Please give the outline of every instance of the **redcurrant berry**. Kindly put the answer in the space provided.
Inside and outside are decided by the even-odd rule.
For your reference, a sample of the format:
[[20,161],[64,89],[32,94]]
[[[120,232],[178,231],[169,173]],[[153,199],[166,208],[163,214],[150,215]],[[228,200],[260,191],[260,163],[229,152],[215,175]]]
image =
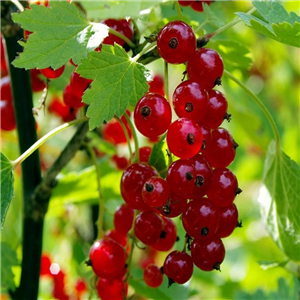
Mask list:
[[30,71],[31,81],[32,91],[35,92],[39,92],[43,91],[46,86],[45,82],[39,77],[41,75],[41,71],[37,69],[31,69]]
[[236,206],[233,202],[230,206],[226,207],[218,207],[218,209],[220,217],[220,222],[219,227],[216,233],[217,237],[223,238],[228,237],[234,230],[237,226],[238,222],[238,211]]
[[192,1],[191,8],[196,11],[201,12],[203,12],[203,3],[207,3],[209,6],[212,1],[212,0],[207,1],[199,0],[201,1],[197,0],[196,1]]
[[101,300],[123,300],[127,296],[128,290],[128,284],[120,277],[121,278],[111,279],[99,278],[97,284],[97,291],[98,295]]
[[140,133],[147,137],[155,137],[164,133],[168,128],[171,122],[172,114],[170,105],[166,99],[162,95],[155,93],[146,93],[138,102],[135,108],[134,115],[134,121],[136,126]]
[[166,204],[162,206],[157,208],[157,212],[166,217],[173,218],[174,218],[182,214],[187,205],[187,198],[182,196],[180,196],[171,192],[170,196]]
[[81,77],[79,74],[74,71],[73,71],[71,75],[70,81],[70,85],[72,89],[73,93],[77,95],[77,97],[82,97],[85,91],[90,85],[92,82],[92,80]]
[[163,77],[159,75],[155,75],[152,81],[148,82],[149,88],[149,92],[157,93],[162,95],[163,96],[165,95],[164,86],[164,81]]
[[178,0],[178,3],[182,6],[189,6],[194,2],[192,1],[182,0]]
[[115,230],[121,234],[126,235],[128,233],[132,226],[134,217],[134,210],[131,208],[126,204],[123,204],[119,206],[114,214],[114,224]]
[[15,118],[14,109],[12,102],[8,102],[7,100],[2,100],[0,101],[1,111],[1,129],[7,131],[11,131],[15,129],[16,127],[16,122]]
[[170,152],[182,159],[186,159],[190,158],[195,155],[199,152],[202,146],[203,138],[201,130],[197,123],[187,118],[179,118],[169,126],[166,138],[168,147]]
[[215,51],[211,49],[207,48],[200,48],[189,58],[187,66],[187,72],[189,79],[198,82],[200,86],[209,91],[217,84],[220,84],[224,68],[222,59],[220,55]]
[[40,70],[43,75],[47,78],[49,79],[53,79],[57,78],[62,75],[63,71],[64,73],[65,65],[63,65],[63,66],[55,70],[51,67],[50,67],[43,69]]
[[181,21],[171,21],[164,26],[160,31],[157,38],[157,46],[159,53],[163,59],[169,63],[174,64],[179,64],[184,63],[194,54],[196,47],[196,38],[194,33],[191,27],[187,24]]
[[143,277],[146,284],[147,285],[153,288],[159,287],[162,284],[163,280],[163,275],[161,270],[157,265],[153,264],[149,264],[144,270],[144,272]]
[[65,88],[63,92],[63,100],[66,106],[77,108],[84,106],[84,104],[81,97],[77,96],[77,94],[75,94],[73,89],[71,85],[69,83]]

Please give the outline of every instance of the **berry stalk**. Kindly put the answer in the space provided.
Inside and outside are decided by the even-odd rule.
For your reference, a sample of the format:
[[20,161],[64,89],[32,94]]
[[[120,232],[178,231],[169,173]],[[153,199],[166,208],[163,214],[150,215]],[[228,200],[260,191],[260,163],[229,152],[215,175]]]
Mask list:
[[[121,126],[125,135],[128,147],[130,158],[131,162],[133,159],[133,154],[131,146],[131,144],[128,132],[124,123],[118,116],[115,116],[115,117]],[[126,112],[125,113],[126,115]]]
[[271,127],[275,138],[276,146],[277,150],[280,150],[280,138],[278,130],[275,122],[272,116],[267,108],[259,98],[244,84],[238,79],[231,74],[231,73],[226,70],[224,70],[224,74],[231,80],[233,81],[241,87],[255,102],[261,109],[265,115]]

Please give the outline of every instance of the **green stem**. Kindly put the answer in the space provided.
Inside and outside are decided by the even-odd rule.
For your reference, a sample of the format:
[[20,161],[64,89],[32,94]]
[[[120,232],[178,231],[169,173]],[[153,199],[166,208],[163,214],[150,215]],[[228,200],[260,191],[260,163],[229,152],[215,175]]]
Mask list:
[[209,23],[207,20],[205,21],[200,25],[198,26],[194,32],[196,34],[207,24]]
[[124,115],[126,119],[126,121],[127,121],[132,132],[133,137],[134,141],[135,149],[134,161],[139,162],[139,144],[137,134],[134,126],[133,125],[133,124],[130,118],[127,114],[126,112]]
[[104,200],[103,196],[100,182],[101,178],[101,176],[97,161],[97,158],[94,151],[90,145],[86,143],[85,146],[87,150],[91,157],[91,159],[95,167],[97,181],[97,185],[99,198],[99,210],[97,223],[98,231],[97,239],[101,239],[104,235],[103,223],[104,219],[104,212],[105,208],[104,204]]
[[[215,31],[211,33],[205,35],[205,37],[209,38],[209,39],[224,31],[242,21],[240,20],[242,19],[236,18],[233,21],[221,27]],[[256,8],[254,7],[247,12],[245,13],[249,15],[255,12],[256,10]]]
[[132,41],[125,36],[119,32],[111,28],[108,29],[109,33],[110,33],[118,37],[127,43],[130,47],[131,48],[135,48],[136,46]]
[[20,164],[34,152],[49,139],[60,132],[74,125],[87,121],[87,118],[85,117],[80,119],[72,121],[68,123],[63,124],[56,128],[51,131],[45,135],[40,139],[37,141],[13,162],[12,161],[14,170],[19,164]]
[[140,53],[139,53],[135,56],[131,59],[135,62],[143,55],[147,52],[153,49],[154,47],[155,49],[156,43],[157,42],[154,42],[152,43],[146,47],[143,48]]
[[179,3],[177,2],[179,1],[174,1],[175,8],[177,12],[178,16],[178,19],[181,20],[183,19],[181,8]]
[[[125,135],[128,146],[129,153],[130,157],[130,160],[133,161],[133,155],[131,145],[130,138],[126,127],[123,121],[117,116],[115,116],[115,117],[121,126]],[[126,115],[126,112],[125,113]]]
[[277,149],[280,149],[280,138],[278,130],[275,122],[272,116],[265,105],[263,103],[250,89],[238,79],[231,74],[231,73],[226,70],[224,70],[224,74],[230,79],[240,86],[256,103],[261,109],[265,115],[269,122],[273,132],[275,138],[276,146]]
[[[164,83],[165,93],[165,97],[169,102],[169,86],[168,81],[169,83],[168,79],[169,75],[168,77],[168,64],[165,60],[164,63]],[[169,104],[172,106],[172,103]]]

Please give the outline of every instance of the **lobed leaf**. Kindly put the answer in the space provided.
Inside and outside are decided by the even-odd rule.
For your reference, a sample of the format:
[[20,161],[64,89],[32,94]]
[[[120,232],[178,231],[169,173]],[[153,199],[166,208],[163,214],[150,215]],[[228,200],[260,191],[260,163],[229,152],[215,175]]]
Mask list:
[[4,265],[5,262],[5,267],[1,266],[1,286],[9,290],[14,291],[15,289],[14,275],[12,271],[12,267],[17,265],[18,267],[19,263],[16,252],[7,244],[3,242],[1,242],[1,261]]
[[14,194],[13,184],[14,180],[13,175],[13,166],[10,160],[1,152],[1,227],[3,226],[5,219],[5,217],[12,199]]
[[91,86],[85,93],[83,97],[83,102],[89,105],[86,113],[89,118],[89,126],[91,130],[101,125],[105,121],[107,122],[115,116],[122,117],[128,105],[134,106],[148,89],[147,79],[150,79],[150,71],[144,66],[131,59],[122,47],[117,44],[113,46],[107,45],[102,45],[101,52],[91,52],[86,59],[83,60],[81,65],[77,67],[77,72],[85,78],[93,79]]
[[19,24],[24,29],[32,32],[26,41],[19,42],[24,48],[23,52],[12,62],[15,67],[29,69],[36,68],[40,69],[50,67],[56,69],[67,63],[71,58],[77,65],[82,58],[86,57],[88,52],[93,51],[103,40],[108,34],[108,27],[103,24],[90,23],[85,17],[82,11],[79,10],[76,5],[65,1],[52,1],[50,7],[46,7],[38,5],[31,5],[31,9],[26,9],[21,13],[12,13],[13,21]]
[[260,191],[259,200],[265,220],[267,224],[267,229],[272,238],[283,251],[291,260],[300,262],[300,220],[299,216],[300,206],[300,167],[282,151],[276,149],[275,142],[272,142],[269,146],[264,168],[263,185]]
[[253,5],[257,8],[258,13],[260,14],[260,18],[240,12],[236,13],[246,25],[269,37],[278,41],[282,43],[297,47],[300,47],[300,17],[291,11],[290,15],[285,9],[279,2],[271,1],[253,1]]

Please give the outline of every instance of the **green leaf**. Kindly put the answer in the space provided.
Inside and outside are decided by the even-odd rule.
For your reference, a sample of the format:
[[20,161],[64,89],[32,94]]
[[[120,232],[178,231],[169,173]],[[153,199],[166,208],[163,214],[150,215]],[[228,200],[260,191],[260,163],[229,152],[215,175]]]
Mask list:
[[[86,9],[88,17],[97,20],[101,19],[101,20],[110,18],[119,19],[128,17],[135,18],[140,18],[150,12],[151,8],[162,1],[102,1],[104,2],[96,1],[83,1],[82,4],[85,9]],[[140,13],[143,12],[143,14]]]
[[288,262],[288,260],[286,260],[281,262],[275,261],[258,261],[258,263],[263,270],[265,270],[278,267],[284,267]]
[[260,18],[240,12],[236,13],[246,25],[269,37],[278,41],[282,43],[297,47],[300,47],[300,17],[291,11],[290,15],[285,9],[279,2],[271,1],[253,1],[253,5],[257,8],[257,12],[260,14]]
[[24,47],[24,51],[14,60],[13,65],[16,67],[28,69],[37,68],[42,69],[50,66],[55,70],[66,63],[72,58],[75,64],[80,63],[81,59],[87,56],[87,53],[94,50],[108,34],[108,27],[103,24],[93,24],[87,21],[82,11],[79,10],[75,4],[71,4],[66,1],[52,1],[50,7],[46,7],[38,5],[31,5],[31,9],[26,9],[21,13],[12,13],[13,21],[21,25],[22,28],[33,32],[29,37],[27,41],[20,41],[20,44]]
[[149,164],[155,168],[160,174],[163,178],[166,176],[167,168],[167,159],[166,144],[165,139],[166,135],[164,134],[161,138],[158,143],[154,144],[154,145],[151,152],[149,160]]
[[14,291],[15,289],[14,275],[12,271],[12,267],[14,266],[18,266],[19,264],[16,253],[9,245],[3,242],[1,242],[1,262],[2,266],[1,271],[1,286],[7,289]]
[[1,228],[2,228],[5,218],[7,212],[14,193],[13,186],[14,179],[12,169],[13,171],[13,166],[10,160],[1,152]]
[[83,60],[81,65],[77,67],[77,72],[85,78],[93,79],[91,86],[85,93],[83,97],[83,102],[89,105],[86,115],[90,118],[89,123],[90,130],[99,126],[105,121],[109,121],[115,115],[121,117],[124,113],[128,105],[134,106],[148,89],[147,79],[150,79],[150,71],[144,66],[131,59],[123,48],[117,44],[113,46],[107,45],[102,45],[101,52],[93,52],[89,53],[88,58]]
[[272,238],[283,251],[291,260],[300,261],[300,220],[299,216],[300,206],[300,167],[282,151],[276,149],[275,142],[272,142],[269,146],[264,168],[263,185],[260,191],[259,200],[265,220],[267,224],[267,229]]
[[211,40],[209,43],[209,47],[216,50],[221,56],[223,60],[226,67],[227,68],[231,67],[235,69],[237,68],[242,69],[250,69],[250,68],[252,64],[252,60],[249,55],[250,55],[250,52],[248,48],[243,44],[237,41],[231,40]]

